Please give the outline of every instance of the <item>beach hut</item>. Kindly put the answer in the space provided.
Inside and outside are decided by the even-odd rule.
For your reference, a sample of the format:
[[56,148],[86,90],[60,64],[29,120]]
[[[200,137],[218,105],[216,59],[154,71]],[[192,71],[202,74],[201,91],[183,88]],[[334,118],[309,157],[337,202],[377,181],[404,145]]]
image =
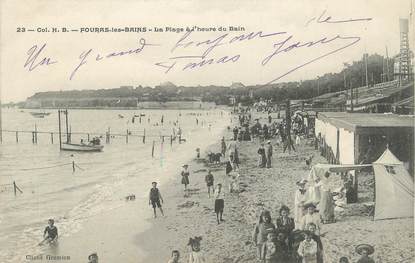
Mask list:
[[317,164],[313,166],[313,172],[314,176],[322,178],[325,172],[340,173],[361,169],[369,166],[373,166],[375,182],[375,197],[374,220],[413,217],[414,213],[414,181],[404,166],[404,164],[387,148],[382,155],[374,162],[370,165],[344,165],[322,164]]
[[332,164],[371,164],[380,157],[387,147],[394,152],[399,159],[403,162],[411,175],[413,175],[414,146],[414,120],[413,116],[405,115],[387,114],[352,113],[338,112],[322,112],[317,115],[315,122],[315,136],[319,138],[321,154]]

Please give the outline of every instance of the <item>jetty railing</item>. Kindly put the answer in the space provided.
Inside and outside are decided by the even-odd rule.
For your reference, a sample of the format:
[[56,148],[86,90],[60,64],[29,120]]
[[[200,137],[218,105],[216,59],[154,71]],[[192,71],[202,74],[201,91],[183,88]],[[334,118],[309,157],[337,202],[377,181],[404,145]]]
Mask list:
[[[143,138],[140,140],[144,145],[146,142],[146,138],[153,138],[151,139],[159,138],[161,142],[165,143],[165,140],[169,140],[172,144],[176,136],[177,135],[167,134],[148,134],[145,129],[141,131],[133,130],[126,129],[125,133],[116,132],[112,134],[110,128],[105,132],[77,132],[69,131],[67,136],[64,132],[61,137],[68,136],[70,142],[72,135],[84,136],[88,142],[94,137],[98,137],[101,139],[105,138],[105,142],[108,144],[111,143],[111,139],[116,137],[120,138],[125,138],[125,142],[126,144],[130,143],[130,138]],[[32,142],[33,144],[37,144],[39,140],[39,134],[44,134],[42,135],[48,134],[50,143],[54,144],[56,136],[60,136],[58,131],[45,131],[37,130],[37,126],[35,126],[34,130],[1,130],[3,135],[8,133],[15,134],[15,139],[16,143],[19,143],[22,134],[31,134]],[[3,137],[3,143],[5,138]]]

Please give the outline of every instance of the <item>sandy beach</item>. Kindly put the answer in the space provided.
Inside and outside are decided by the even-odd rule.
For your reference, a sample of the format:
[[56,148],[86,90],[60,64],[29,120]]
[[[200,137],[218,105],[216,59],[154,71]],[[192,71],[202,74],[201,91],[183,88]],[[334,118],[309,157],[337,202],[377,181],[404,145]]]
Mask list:
[[[239,182],[241,193],[226,193],[225,198],[224,222],[217,226],[214,210],[214,200],[207,197],[205,181],[206,169],[212,169],[216,182],[224,182],[226,191],[228,185],[223,166],[205,164],[205,160],[195,160],[190,164],[191,176],[190,184],[191,196],[184,199],[182,186],[178,177],[169,187],[169,192],[164,189],[166,202],[166,218],[152,219],[152,226],[143,234],[136,236],[137,244],[148,253],[146,262],[167,262],[170,256],[171,250],[176,249],[181,252],[182,262],[187,262],[190,247],[186,246],[190,237],[202,235],[201,247],[207,257],[208,262],[257,262],[254,245],[252,245],[251,234],[258,215],[262,209],[269,209],[275,219],[279,207],[284,203],[292,209],[294,202],[295,181],[307,176],[309,172],[305,164],[305,159],[314,154],[313,163],[328,163],[312,146],[303,141],[296,152],[282,153],[282,147],[273,142],[274,148],[273,167],[269,169],[263,168],[257,168],[257,152],[258,142],[240,142],[240,157],[241,161]],[[360,176],[359,187],[359,203],[350,205],[341,214],[336,213],[336,223],[323,225],[322,227],[325,262],[338,262],[340,257],[347,256],[351,262],[355,262],[360,256],[354,251],[357,244],[368,243],[374,245],[376,250],[373,257],[377,262],[413,262],[415,258],[414,253],[413,218],[375,221],[369,217],[361,203],[373,197],[373,188],[367,187],[367,181],[373,180],[373,174]],[[218,152],[221,144],[217,143],[209,148],[214,152]],[[231,133],[224,136],[229,139]]]
[[[187,244],[190,237],[202,236],[201,248],[210,263],[259,262],[256,258],[256,250],[252,243],[251,234],[260,212],[264,209],[270,210],[275,221],[280,205],[285,204],[293,210],[294,202],[295,182],[307,176],[309,172],[304,160],[313,155],[313,163],[327,163],[307,140],[303,140],[297,151],[282,153],[282,146],[278,145],[276,140],[271,140],[274,147],[273,168],[257,168],[257,150],[259,143],[258,139],[251,141],[243,141],[239,143],[240,161],[239,193],[228,193],[229,181],[226,177],[224,164],[209,164],[206,158],[207,151],[220,152],[220,136],[216,141],[201,153],[200,160],[195,157],[189,164],[190,175],[189,196],[184,197],[183,187],[179,170],[183,163],[177,163],[177,174],[172,174],[169,180],[158,186],[164,199],[163,207],[165,214],[154,219],[151,207],[142,208],[142,202],[147,203],[147,193],[141,193],[136,200],[89,218],[83,226],[81,231],[71,236],[61,238],[58,247],[44,253],[50,255],[71,256],[70,262],[86,262],[88,253],[97,252],[101,262],[145,262],[160,263],[167,262],[173,249],[181,252],[181,262],[187,262],[190,249]],[[344,212],[336,214],[337,223],[322,225],[325,262],[338,262],[340,257],[347,256],[353,263],[360,257],[354,251],[356,244],[367,243],[374,245],[376,250],[372,257],[378,262],[414,262],[414,251],[413,218],[375,221],[368,215],[362,203],[373,199],[373,174],[367,173],[359,177],[359,203],[348,205]],[[214,198],[208,198],[205,180],[207,169],[211,169],[215,179],[215,185],[220,182],[224,184],[225,196],[224,222],[218,225],[214,211]],[[232,135],[230,131],[225,131],[224,135],[228,143]],[[337,184],[335,177],[332,183]]]

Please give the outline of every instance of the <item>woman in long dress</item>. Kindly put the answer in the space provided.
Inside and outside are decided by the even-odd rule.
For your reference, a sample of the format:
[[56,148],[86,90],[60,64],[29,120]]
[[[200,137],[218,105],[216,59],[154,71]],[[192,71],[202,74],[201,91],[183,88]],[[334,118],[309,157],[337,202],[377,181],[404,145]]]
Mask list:
[[303,210],[304,210],[303,206],[306,200],[306,192],[305,185],[307,182],[307,180],[302,179],[304,180],[299,181],[296,183],[299,188],[296,190],[295,197],[295,202],[294,217],[295,225],[299,225],[300,222],[303,216]]
[[258,150],[258,167],[260,168],[264,168],[266,164],[266,157],[265,152],[264,143],[261,143],[261,144]]
[[324,175],[324,176],[320,182],[318,184],[320,187],[321,199],[320,197],[319,210],[320,216],[323,223],[330,223],[334,222],[334,209],[332,193],[330,188],[328,184],[328,178],[331,174],[327,171]]
[[320,189],[320,185],[319,183],[320,179],[319,177],[315,175],[315,173],[314,169],[311,169],[308,178],[308,189],[307,193],[306,200],[307,203],[311,202],[315,204],[317,204],[320,202],[321,196]]

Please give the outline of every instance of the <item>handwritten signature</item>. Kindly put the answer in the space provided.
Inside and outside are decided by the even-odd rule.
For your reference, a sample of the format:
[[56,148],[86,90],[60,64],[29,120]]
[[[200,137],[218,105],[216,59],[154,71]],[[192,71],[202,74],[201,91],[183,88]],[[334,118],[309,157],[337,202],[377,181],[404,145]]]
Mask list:
[[[326,46],[331,43],[337,43],[341,46],[332,49],[307,61],[303,61],[293,67],[286,72],[279,75],[266,83],[265,85],[270,84],[299,69],[333,54],[357,44],[362,38],[358,36],[351,36],[336,34],[332,36],[321,36],[309,41],[296,41],[296,36],[285,31],[267,32],[259,31],[236,35],[225,33],[213,38],[197,41],[193,39],[194,31],[187,31],[174,43],[166,60],[154,63],[154,65],[162,69],[166,75],[174,70],[190,71],[188,70],[197,70],[208,65],[233,63],[237,63],[242,57],[242,54],[229,54],[219,57],[214,55],[217,49],[245,42],[266,40],[271,42],[270,50],[265,50],[265,55],[260,58],[260,65],[265,67],[273,60],[281,54],[291,53],[295,50]],[[110,52],[103,55],[91,48],[83,51],[79,56],[75,66],[68,79],[72,80],[82,67],[88,64],[95,63],[113,58],[133,55],[142,53],[146,49],[151,46],[160,46],[155,44],[151,44],[144,38],[140,38],[136,47],[129,50]],[[24,64],[24,68],[27,68],[29,72],[41,67],[47,67],[59,62],[49,56],[44,56],[45,50],[47,45],[45,42],[42,46],[34,45],[27,51],[27,58]],[[335,24],[368,21],[372,20],[372,18],[363,18],[336,20],[331,17],[326,15],[326,9],[320,15],[309,20],[306,24],[307,27],[311,22]]]
[[237,41],[240,42],[249,40],[279,36],[287,36],[283,40],[273,44],[273,50],[270,54],[265,56],[261,61],[261,65],[265,66],[276,56],[281,53],[287,53],[300,48],[309,48],[318,45],[322,46],[334,42],[341,42],[343,45],[339,48],[327,52],[315,58],[305,62],[280,75],[267,83],[270,84],[295,71],[307,65],[317,61],[351,46],[359,42],[361,38],[358,36],[345,36],[337,35],[333,37],[321,37],[317,40],[304,42],[294,41],[294,36],[286,33],[288,32],[280,32],[266,33],[259,31],[241,35],[225,40],[230,34],[224,34],[217,38],[197,42],[186,39],[191,35],[191,32],[187,32],[175,45],[171,51],[174,52],[179,46],[183,49],[190,47],[208,46],[198,54],[175,56],[170,57],[171,62],[166,61],[156,63],[155,65],[165,68],[165,73],[168,73],[175,68],[179,60],[192,60],[197,59],[197,62],[188,62],[182,67],[182,71],[201,68],[207,65],[218,64],[222,64],[230,62],[236,62],[240,59],[241,55],[237,54],[223,56],[219,58],[209,58],[208,55],[216,48],[220,46],[232,44]]

